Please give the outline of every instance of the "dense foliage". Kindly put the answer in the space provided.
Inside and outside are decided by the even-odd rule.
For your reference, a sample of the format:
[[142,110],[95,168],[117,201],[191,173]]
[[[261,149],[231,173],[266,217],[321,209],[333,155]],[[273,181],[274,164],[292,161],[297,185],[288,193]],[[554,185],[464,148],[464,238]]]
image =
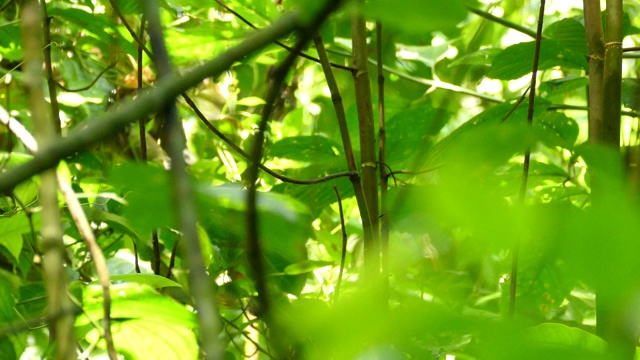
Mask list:
[[[639,242],[638,170],[640,94],[633,48],[638,41],[640,4],[628,2],[621,18],[601,12],[610,37],[617,21],[622,32],[625,57],[619,94],[604,102],[622,111],[620,145],[597,139],[589,122],[589,88],[595,88],[587,39],[590,25],[580,1],[547,0],[541,37],[535,40],[540,1],[408,0],[350,1],[332,10],[319,29],[313,29],[314,20],[324,15],[323,2],[295,0],[159,1],[163,38],[154,29],[153,1],[103,0],[43,0],[36,13],[45,32],[26,26],[29,1],[0,0],[0,107],[0,156],[0,358],[5,359],[60,358],[193,359],[204,357],[346,359],[468,359],[631,358],[637,341]],[[55,258],[42,188],[55,188],[40,171],[57,164],[59,241],[63,246],[57,274],[45,261]],[[242,41],[295,12],[301,15],[283,36],[250,52]],[[47,131],[38,128],[32,76],[40,76],[44,108],[55,128]],[[28,70],[29,41],[38,37],[44,54],[35,70]],[[71,185],[91,228],[88,236],[63,184]],[[194,194],[196,241],[188,244],[189,200],[189,190]],[[168,130],[174,97],[184,132]],[[213,58],[229,65],[195,79]],[[187,193],[180,193],[180,162],[188,168]],[[163,62],[157,39],[165,39],[172,69]],[[39,150],[25,143],[25,131],[38,133]],[[21,169],[34,169],[18,184],[10,184]],[[64,319],[71,318],[72,338],[64,339]],[[170,147],[186,139],[186,149],[171,153]],[[617,1],[609,0],[606,11],[612,13]],[[362,126],[368,110],[370,130]],[[305,56],[293,56],[300,45]],[[183,78],[197,85],[180,85]]]

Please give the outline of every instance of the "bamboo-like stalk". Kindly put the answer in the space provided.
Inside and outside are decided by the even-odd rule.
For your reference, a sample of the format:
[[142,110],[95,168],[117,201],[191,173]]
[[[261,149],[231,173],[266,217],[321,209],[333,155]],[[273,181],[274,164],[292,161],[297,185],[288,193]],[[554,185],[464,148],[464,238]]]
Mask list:
[[[42,208],[41,214],[42,222],[40,231],[43,254],[44,279],[48,298],[47,314],[51,317],[50,332],[50,338],[56,349],[56,359],[76,359],[73,334],[74,317],[70,315],[57,316],[60,314],[71,314],[72,304],[67,294],[68,277],[64,265],[65,254],[66,250],[62,240],[62,232],[60,211],[58,205],[57,192],[58,186],[55,169],[50,169],[41,173],[41,184],[39,192],[39,201]],[[28,90],[31,116],[37,142],[44,147],[55,141],[56,131],[49,117],[43,91],[43,64],[42,43],[43,35],[40,9],[36,0],[26,0],[23,9],[22,28],[25,54],[24,77],[24,83]]]
[[369,233],[367,237],[372,239],[371,226],[371,214],[368,207],[354,154],[351,140],[348,128],[346,114],[344,108],[340,91],[331,66],[329,62],[328,57],[323,41],[319,34],[314,35],[314,42],[331,95],[341,136],[343,147],[348,168],[354,175],[350,177],[359,209],[364,231]]
[[380,274],[380,252],[378,220],[379,209],[378,202],[377,162],[373,107],[371,98],[370,77],[368,67],[366,21],[359,15],[355,15],[351,21],[352,35],[353,63],[356,70],[354,74],[354,81],[360,138],[362,184],[366,203],[370,216],[370,224],[363,223],[365,237],[364,242],[364,256],[365,260],[364,273],[365,282],[374,287],[378,285]]
[[604,86],[603,88],[604,57],[604,47],[603,32],[601,20],[600,0],[584,0],[584,18],[589,60],[589,85],[588,89],[589,115],[589,140],[594,143],[599,142],[602,137]]
[[381,284],[384,296],[387,300],[389,295],[389,235],[390,231],[389,224],[389,217],[387,205],[388,186],[389,176],[387,172],[386,155],[385,105],[384,98],[385,94],[384,87],[385,80],[384,73],[382,55],[382,23],[378,21],[376,24],[376,49],[378,96],[378,119],[379,123],[378,142],[380,173],[380,210],[381,214],[380,223],[381,271],[382,275]]
[[607,0],[606,19],[606,25],[607,29],[605,42],[603,90],[606,98],[603,103],[603,117],[604,121],[602,129],[602,138],[603,142],[619,149],[620,143],[621,94],[622,62],[623,13],[622,4],[622,0]]

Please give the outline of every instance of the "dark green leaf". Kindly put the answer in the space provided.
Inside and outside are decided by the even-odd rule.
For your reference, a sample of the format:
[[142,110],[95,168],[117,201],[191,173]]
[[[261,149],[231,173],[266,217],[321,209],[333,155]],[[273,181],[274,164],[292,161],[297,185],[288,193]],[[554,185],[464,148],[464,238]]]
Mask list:
[[[492,67],[487,76],[498,79],[507,80],[511,80],[516,79],[528,74],[532,71],[535,42],[525,42],[510,46],[495,57],[492,63]],[[539,60],[539,70],[543,70],[559,66],[577,69],[586,69],[587,63],[585,57],[581,54],[574,51],[557,41],[553,40],[543,40],[541,44],[541,48]]]
[[323,163],[336,160],[339,156],[339,145],[335,144],[327,138],[320,136],[295,136],[285,138],[273,144],[269,152],[269,157],[275,157],[313,163]]

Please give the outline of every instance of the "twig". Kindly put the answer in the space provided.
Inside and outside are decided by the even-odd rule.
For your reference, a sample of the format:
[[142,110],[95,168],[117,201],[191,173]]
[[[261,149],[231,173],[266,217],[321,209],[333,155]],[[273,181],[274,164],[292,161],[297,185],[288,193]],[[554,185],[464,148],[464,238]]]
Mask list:
[[337,280],[335,293],[334,300],[334,304],[338,302],[340,289],[344,271],[345,263],[347,248],[347,236],[345,223],[342,202],[339,192],[336,186],[334,186],[334,191],[336,195],[338,202],[340,220],[342,237],[342,242],[341,259],[339,271],[339,275]]
[[517,109],[525,99],[528,92],[531,88],[530,85],[523,93],[521,96],[507,114],[501,119],[500,123],[504,123]]
[[44,66],[46,74],[47,84],[50,99],[51,119],[57,132],[61,133],[61,124],[59,112],[60,111],[57,97],[56,86],[57,83],[53,77],[53,67],[51,55],[51,41],[50,26],[51,18],[48,17],[46,1],[40,2],[43,22],[44,44],[43,50],[44,58]]
[[67,92],[79,92],[84,91],[89,89],[109,70],[113,68],[117,65],[117,61],[111,64],[104,69],[87,85],[83,87],[74,89],[70,89],[63,85],[59,83],[54,81],[55,85],[59,87],[61,89]]
[[174,244],[172,248],[170,259],[166,276],[167,278],[171,278],[172,273],[172,269],[173,269],[175,265],[175,261],[178,249],[179,241],[180,243],[180,239],[178,236],[174,242]]
[[[545,0],[541,0],[539,10],[536,39],[530,88],[527,121],[530,128],[533,124],[534,110],[537,76],[539,61],[542,36],[542,28],[544,16]],[[510,284],[509,299],[508,316],[513,318],[515,314],[516,296],[518,273],[520,240],[515,238],[512,250],[512,260]],[[519,202],[524,205],[526,196],[526,192],[529,172],[531,150],[528,146],[525,151],[522,178],[519,194]]]
[[[183,92],[181,95],[194,112],[199,120],[213,133],[251,164],[252,159],[246,152],[220,131],[210,122],[198,108],[191,98]],[[259,168],[268,174],[284,182],[302,185],[310,185],[317,184],[342,177],[350,177],[354,175],[354,171],[349,171],[333,174],[316,179],[308,180],[303,180],[291,178],[278,173],[270,169],[261,163],[258,164]]]
[[[498,17],[489,13],[472,7],[467,7],[469,11],[475,14],[493,22],[500,24],[508,28],[518,31],[531,37],[537,39],[536,32],[523,26],[514,23],[507,20],[503,18]],[[543,39],[546,39],[545,35],[540,37]]]
[[[256,341],[249,336],[241,329],[231,321],[223,317],[221,317],[223,321],[227,325],[233,328],[237,331],[242,334],[244,338],[250,342],[256,349],[256,351],[258,351],[264,354],[271,359],[275,360],[277,358],[271,354],[265,349],[260,346]],[[231,340],[234,344],[235,346],[235,343]],[[238,350],[241,352],[243,351]]]

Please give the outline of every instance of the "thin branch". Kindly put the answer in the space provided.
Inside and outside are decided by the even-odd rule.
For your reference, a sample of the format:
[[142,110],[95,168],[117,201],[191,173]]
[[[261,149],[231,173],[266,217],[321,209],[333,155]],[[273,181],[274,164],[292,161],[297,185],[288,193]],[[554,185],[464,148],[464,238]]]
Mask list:
[[89,89],[109,70],[113,68],[117,65],[117,61],[111,64],[104,69],[87,85],[83,87],[74,89],[70,89],[63,85],[55,81],[55,85],[59,87],[61,89],[67,92],[79,92],[84,91]]
[[338,302],[340,289],[342,281],[345,264],[346,255],[347,249],[347,236],[345,223],[342,202],[337,186],[334,186],[334,191],[336,195],[338,203],[340,220],[342,237],[342,242],[341,259],[339,271],[339,275],[337,280],[334,299],[334,304]]
[[171,279],[172,271],[175,265],[175,261],[177,253],[180,240],[179,236],[174,242],[171,253],[167,272],[166,277]]
[[363,226],[363,230],[368,238],[374,237],[371,224],[373,223],[372,216],[367,203],[362,185],[361,179],[357,171],[358,167],[356,163],[348,127],[346,115],[340,91],[332,69],[329,65],[327,53],[321,37],[317,33],[314,37],[314,41],[321,63],[324,75],[329,89],[336,114],[336,118],[338,123],[346,161],[349,169],[354,175],[350,177]]
[[258,351],[264,354],[269,358],[274,360],[277,359],[276,357],[271,354],[265,349],[261,347],[258,343],[249,336],[241,329],[231,321],[223,317],[221,317],[223,321],[227,325],[233,328],[237,331],[242,334],[244,338],[250,342],[256,349],[256,351]]
[[[387,166],[382,166],[379,173],[380,181],[380,210],[381,270],[382,278],[381,284],[383,288],[384,298],[388,300],[389,294],[389,237],[390,231],[389,218],[387,210],[388,194],[388,183]],[[376,24],[376,49],[378,94],[378,110],[379,130],[378,137],[379,163],[386,164],[386,139],[385,118],[384,85],[385,81],[382,56],[382,23],[378,21]]]
[[104,139],[111,137],[123,127],[158,109],[179,94],[198,84],[207,77],[217,76],[236,62],[267,45],[273,40],[291,32],[300,26],[299,16],[296,12],[284,15],[269,28],[251,35],[240,44],[217,57],[197,67],[191,71],[180,75],[173,74],[163,79],[158,81],[155,88],[141,94],[134,100],[124,102],[109,112],[90,121],[86,121],[67,136],[44,148],[29,162],[6,171],[0,175],[0,193],[4,193],[23,181],[44,170],[55,166],[58,161]]
[[[237,12],[226,5],[223,1],[219,0],[214,0],[227,11],[235,16],[247,25],[256,30],[260,29],[257,27],[244,17]],[[339,69],[348,71],[353,73],[355,70],[354,68],[330,62],[330,66]],[[299,56],[317,63],[321,63],[321,60],[302,52],[297,53]],[[276,40],[272,42],[290,52],[294,51],[294,49],[287,45],[279,41]]]
[[528,92],[531,88],[530,85],[523,93],[513,106],[508,113],[504,115],[500,122],[500,123],[504,123],[517,109],[525,99]]
[[[252,158],[241,148],[214,126],[204,115],[199,109],[194,102],[186,93],[182,93],[181,95],[194,112],[199,120],[213,133],[218,137],[226,144],[251,164]],[[321,183],[342,177],[351,177],[355,174],[353,171],[340,172],[319,178],[310,180],[303,180],[291,178],[278,173],[270,169],[261,163],[258,164],[259,168],[275,178],[284,182],[302,185],[312,185]]]
[[[543,21],[544,17],[545,0],[541,0],[539,10],[535,47],[530,88],[527,121],[529,128],[533,126],[534,106],[536,90],[536,86],[542,36]],[[509,301],[508,313],[509,317],[513,318],[515,313],[516,297],[518,273],[520,240],[515,238],[513,248],[510,284]],[[528,146],[525,151],[522,178],[519,194],[519,202],[524,205],[525,201],[528,178],[529,173],[531,149]]]
[[[195,205],[195,201],[184,157],[184,150],[186,146],[186,140],[183,128],[179,118],[174,94],[161,108],[160,112],[164,117],[161,140],[171,160],[171,167],[170,171],[174,205],[183,239],[182,244],[189,271],[190,292],[194,299],[199,321],[198,331],[200,336],[202,350],[205,355],[205,359],[222,359],[223,348],[218,339],[221,327],[218,319],[219,315],[215,303],[215,290],[204,265],[196,223],[198,217]],[[172,70],[162,31],[158,0],[146,0],[144,5],[152,47],[154,51],[152,56],[159,78],[162,79],[171,76]],[[156,264],[155,273],[159,274],[159,254],[156,253]]]
[[44,44],[43,50],[44,58],[44,66],[46,74],[47,84],[50,99],[51,111],[51,119],[57,132],[61,133],[61,124],[59,112],[59,105],[57,97],[56,86],[57,83],[53,77],[53,67],[51,55],[51,40],[50,25],[51,19],[48,15],[46,1],[40,1],[43,22]]
[[[499,24],[511,29],[518,31],[531,37],[536,39],[536,33],[535,31],[520,25],[514,23],[507,20],[503,18],[498,17],[489,13],[472,7],[467,7],[468,10],[473,13],[488,20]],[[546,36],[542,36],[543,39],[546,39]]]

